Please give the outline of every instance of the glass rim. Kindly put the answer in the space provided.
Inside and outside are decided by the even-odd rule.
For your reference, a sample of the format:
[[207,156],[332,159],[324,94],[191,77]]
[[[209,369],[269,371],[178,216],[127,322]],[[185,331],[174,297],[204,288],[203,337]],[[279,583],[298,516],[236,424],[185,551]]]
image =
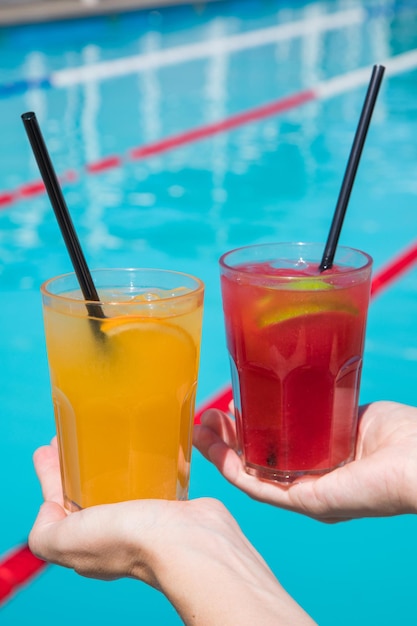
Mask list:
[[[159,268],[129,267],[121,267],[119,268],[97,268],[90,270],[92,276],[102,273],[106,273],[111,274],[119,272],[127,274],[144,272],[182,277],[184,277],[194,282],[196,286],[185,293],[171,296],[164,298],[165,302],[175,299],[176,301],[194,296],[200,292],[204,291],[205,286],[202,280],[195,276],[181,271]],[[119,304],[128,305],[129,301],[118,300],[106,301],[87,300],[82,297],[82,292],[80,297],[74,297],[70,296],[65,293],[55,293],[50,290],[50,286],[58,281],[73,278],[75,279],[75,288],[80,289],[78,279],[75,272],[73,271],[54,276],[44,281],[40,287],[40,291],[43,297],[53,298],[59,301],[64,302],[95,304],[99,303],[105,305],[117,305]],[[155,304],[155,301],[141,302],[141,305],[151,304]],[[130,286],[126,285],[118,285],[118,287]]]
[[[252,249],[259,249],[293,247],[295,249],[311,247],[316,247],[323,252],[325,247],[323,243],[316,242],[290,241],[285,242],[276,242],[253,244],[246,245],[229,250],[222,254],[219,259],[219,264],[222,270],[235,273],[246,274],[245,270],[238,266],[227,263],[228,257],[240,252],[250,251]],[[343,272],[345,276],[351,273],[355,273],[360,272],[372,267],[373,259],[369,254],[357,248],[344,245],[337,246],[335,259],[339,252],[345,251],[354,253],[362,257],[364,262],[359,266]],[[333,271],[331,268],[319,274],[327,277],[337,275],[337,271]],[[315,276],[302,276],[303,280],[311,278],[312,279],[318,278]],[[252,259],[254,263],[262,259]],[[297,276],[291,276],[292,279],[297,280]],[[271,275],[265,272],[266,277]],[[318,262],[322,261],[320,256]]]

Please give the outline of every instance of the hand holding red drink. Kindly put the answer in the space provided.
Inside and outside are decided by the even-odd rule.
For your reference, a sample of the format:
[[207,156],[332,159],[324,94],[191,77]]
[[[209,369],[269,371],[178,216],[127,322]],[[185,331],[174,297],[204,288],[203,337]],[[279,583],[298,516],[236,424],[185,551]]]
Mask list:
[[417,473],[417,408],[387,401],[380,401],[360,408],[358,435],[355,456],[352,462],[321,476],[312,476],[288,486],[275,482],[261,480],[245,471],[237,451],[238,446],[234,419],[219,410],[211,409],[202,414],[201,425],[194,428],[194,444],[207,459],[212,462],[228,481],[254,499],[282,508],[304,514],[327,523],[339,522],[351,519],[417,513],[416,479]]

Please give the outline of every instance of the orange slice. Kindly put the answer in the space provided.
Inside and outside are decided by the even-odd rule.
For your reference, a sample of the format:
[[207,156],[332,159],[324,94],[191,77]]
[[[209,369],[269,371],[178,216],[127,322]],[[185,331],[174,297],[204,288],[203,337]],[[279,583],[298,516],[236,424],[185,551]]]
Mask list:
[[195,343],[189,333],[181,327],[170,323],[164,319],[154,318],[147,318],[129,315],[124,315],[105,319],[101,324],[101,330],[117,348],[122,350],[125,354],[130,353],[137,355],[138,359],[145,358],[150,363],[155,359],[160,358],[161,354],[170,355],[170,359],[174,354],[178,360],[182,362],[195,359],[196,351]]
[[137,330],[142,331],[146,328],[149,328],[147,324],[151,323],[155,326],[160,324],[159,320],[153,321],[155,320],[149,321],[141,317],[130,315],[122,315],[124,316],[119,316],[107,318],[101,323],[101,331],[109,337],[113,337],[132,330]]

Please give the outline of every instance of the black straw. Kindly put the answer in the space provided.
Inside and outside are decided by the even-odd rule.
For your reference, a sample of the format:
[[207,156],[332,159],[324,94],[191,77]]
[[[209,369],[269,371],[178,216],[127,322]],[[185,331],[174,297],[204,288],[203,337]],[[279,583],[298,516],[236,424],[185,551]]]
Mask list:
[[370,81],[354,139],[338,199],[328,237],[319,269],[322,272],[332,267],[337,245],[355,178],[374,108],[385,69],[385,67],[380,65],[374,65]]
[[35,112],[28,112],[21,115],[25,129],[27,134],[45,186],[68,251],[85,300],[89,301],[86,306],[90,315],[101,318],[105,317],[101,306],[89,303],[100,300],[94,284],[69,212],[38,123]]

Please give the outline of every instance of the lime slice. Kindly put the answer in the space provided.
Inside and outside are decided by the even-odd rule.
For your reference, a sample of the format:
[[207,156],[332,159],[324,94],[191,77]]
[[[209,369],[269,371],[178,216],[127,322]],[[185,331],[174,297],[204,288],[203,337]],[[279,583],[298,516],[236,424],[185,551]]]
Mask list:
[[286,284],[285,288],[292,290],[302,290],[306,291],[310,290],[314,291],[321,290],[329,290],[333,289],[333,286],[325,281],[318,278],[313,277],[309,278],[297,279]]
[[259,320],[259,327],[263,328],[299,317],[314,315],[325,313],[343,313],[355,316],[358,315],[358,309],[352,305],[341,303],[333,299],[334,300],[318,303],[302,303],[277,310],[271,310],[265,313]]
[[[277,301],[276,292],[268,294],[260,303],[258,322],[260,328],[264,328],[290,319],[329,312],[346,313],[352,315],[358,315],[358,310],[351,302],[341,299],[340,295],[335,290],[333,285],[320,278],[312,276],[313,277],[297,278],[285,284],[284,291],[294,290],[292,291],[316,292],[310,296],[306,295],[301,301],[292,303],[284,307],[277,306]],[[321,294],[317,292],[325,292]]]

